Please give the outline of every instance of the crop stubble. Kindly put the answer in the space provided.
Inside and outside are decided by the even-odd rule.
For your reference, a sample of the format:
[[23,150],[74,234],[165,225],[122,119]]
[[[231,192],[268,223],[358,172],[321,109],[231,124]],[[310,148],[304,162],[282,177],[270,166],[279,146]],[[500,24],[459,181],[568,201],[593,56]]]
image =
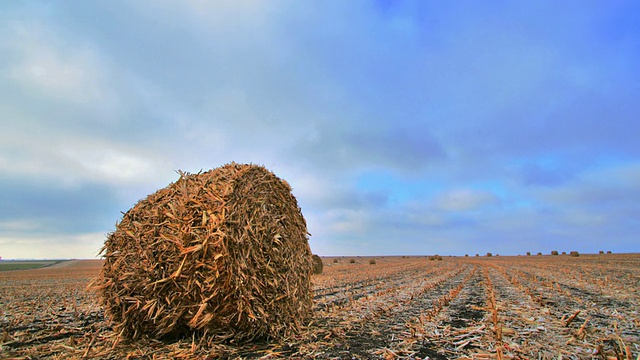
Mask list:
[[466,258],[446,257],[441,261],[429,261],[427,257],[377,257],[375,266],[370,266],[367,259],[359,259],[353,265],[347,259],[334,263],[332,258],[324,258],[324,273],[313,276],[314,292],[314,318],[301,335],[274,343],[218,344],[191,338],[169,342],[144,339],[132,343],[118,337],[105,318],[93,294],[85,290],[86,284],[98,274],[100,261],[79,261],[65,267],[46,269],[0,272],[0,358],[262,358],[412,358],[523,359],[636,359],[640,354],[640,316],[639,312],[640,254],[618,255],[582,255],[577,258],[567,256]]

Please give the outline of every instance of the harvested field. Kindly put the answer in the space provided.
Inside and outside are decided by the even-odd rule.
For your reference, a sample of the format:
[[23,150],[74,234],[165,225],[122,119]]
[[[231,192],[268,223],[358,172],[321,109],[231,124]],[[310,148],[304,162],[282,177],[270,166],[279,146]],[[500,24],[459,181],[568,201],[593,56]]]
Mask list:
[[146,339],[130,342],[114,333],[94,295],[84,289],[100,272],[101,261],[73,261],[62,267],[0,272],[0,358],[103,358],[112,359],[135,358],[211,358],[394,359],[637,359],[640,355],[640,254],[580,254],[580,256],[462,257],[444,257],[442,261],[429,261],[429,257],[376,257],[376,267],[363,260],[353,264],[324,257],[324,272],[312,277],[315,315],[301,335],[275,343],[249,343],[242,345],[204,343],[195,338],[163,342]]
[[0,271],[24,270],[41,268],[55,266],[60,266],[61,263],[65,263],[67,261],[57,260],[11,260],[9,261],[0,261]]

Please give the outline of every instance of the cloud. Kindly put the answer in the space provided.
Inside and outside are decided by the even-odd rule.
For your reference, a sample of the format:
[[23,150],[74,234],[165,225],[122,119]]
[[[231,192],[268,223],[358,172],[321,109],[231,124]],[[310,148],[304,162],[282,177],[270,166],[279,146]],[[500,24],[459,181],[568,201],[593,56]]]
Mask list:
[[484,191],[478,191],[470,189],[455,189],[439,195],[435,200],[436,208],[449,211],[461,211],[476,210],[486,205],[498,202],[498,199],[491,193]]
[[127,185],[132,186],[165,180],[168,174],[164,173],[161,169],[170,170],[170,165],[161,156],[150,151],[142,146],[126,145],[100,140],[86,140],[67,136],[57,137],[42,137],[20,133],[12,134],[10,130],[8,136],[0,136],[6,140],[0,148],[4,149],[0,154],[0,169],[6,176],[14,178],[46,178],[52,181],[66,184],[99,183],[111,186],[120,186]]
[[167,167],[162,159],[149,152],[145,153],[143,149],[120,146],[116,144],[78,143],[60,149],[60,155],[72,163],[77,171],[77,175],[83,174],[93,182],[103,182],[114,186],[131,185],[137,185],[143,183],[148,183],[150,179],[167,178],[158,170]]
[[631,240],[637,230],[637,138],[640,131],[638,96],[638,9],[636,4],[563,6],[550,2],[502,4],[403,2],[331,2],[321,5],[293,2],[188,2],[113,1],[109,2],[4,4],[0,18],[0,118],[7,119],[0,134],[0,171],[5,174],[3,204],[10,204],[0,211],[0,230],[5,238],[50,239],[51,248],[78,235],[110,231],[120,214],[139,199],[176,179],[175,169],[195,172],[233,161],[263,164],[291,183],[310,227],[312,249],[322,254],[427,253],[514,252],[584,239],[585,248],[597,247],[596,237],[615,236],[619,248],[638,249]]
[[610,164],[596,168],[584,172],[572,182],[560,187],[556,187],[549,189],[539,190],[541,197],[559,206],[585,206],[593,209],[624,205],[634,205],[640,197],[640,164],[636,162],[626,163]]
[[46,24],[33,20],[22,19],[9,21],[3,26],[3,34],[0,38],[4,49],[10,55],[5,61],[5,68],[0,74],[7,81],[11,82],[23,95],[53,102],[61,102],[67,105],[86,107],[92,107],[96,110],[105,111],[118,107],[117,98],[110,87],[108,67],[95,48],[90,45],[70,41],[58,35]]
[[439,144],[428,132],[424,132],[393,128],[382,129],[368,128],[365,121],[362,129],[341,129],[339,124],[324,126],[310,138],[300,140],[293,152],[299,156],[301,161],[305,160],[330,169],[344,171],[361,171],[373,168],[388,168],[407,173],[415,173],[425,169],[434,161],[440,160],[445,156]]
[[30,233],[47,234],[47,233],[58,234],[68,233],[72,234],[99,229],[107,229],[115,224],[115,217],[128,201],[121,199],[115,190],[104,185],[88,184],[69,186],[67,184],[51,182],[48,178],[27,177],[18,179],[4,178],[0,184],[5,191],[0,196],[0,200],[3,205],[0,211],[0,216],[3,220],[0,229],[0,234],[8,234],[15,235],[23,231]]
[[[84,259],[96,258],[106,238],[106,234],[100,233],[85,233],[87,234],[67,235],[52,235],[33,237],[13,237],[0,235],[0,254],[3,258],[26,259],[67,259],[71,258]],[[55,247],[50,245],[55,243]]]

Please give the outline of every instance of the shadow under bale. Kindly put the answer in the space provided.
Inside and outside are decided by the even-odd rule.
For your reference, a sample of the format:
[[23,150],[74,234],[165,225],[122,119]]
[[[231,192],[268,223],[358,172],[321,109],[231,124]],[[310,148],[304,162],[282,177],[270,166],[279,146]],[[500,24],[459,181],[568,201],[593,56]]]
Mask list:
[[282,338],[296,334],[311,313],[312,303],[310,279],[312,260],[305,220],[288,183],[261,166],[231,163],[209,171],[196,174],[181,173],[179,180],[141,200],[123,216],[115,231],[109,234],[101,251],[105,259],[100,275],[93,285],[98,292],[108,318],[113,322],[115,330],[132,339],[145,335],[156,338],[188,336],[194,332],[222,340],[248,340],[258,338]]

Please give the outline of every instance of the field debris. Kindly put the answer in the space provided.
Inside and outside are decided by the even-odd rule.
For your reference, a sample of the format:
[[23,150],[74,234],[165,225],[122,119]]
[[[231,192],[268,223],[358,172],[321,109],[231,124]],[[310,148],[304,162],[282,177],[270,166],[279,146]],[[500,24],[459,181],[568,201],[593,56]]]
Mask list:
[[322,274],[323,270],[323,262],[319,255],[313,254],[312,257],[312,262],[313,266],[312,270],[313,274]]
[[430,261],[425,257],[376,257],[377,266],[370,266],[367,262],[349,263],[348,259],[334,263],[332,258],[322,258],[328,265],[322,274],[312,276],[314,314],[295,336],[240,343],[220,343],[211,338],[195,336],[182,338],[157,340],[144,336],[137,340],[131,340],[116,333],[98,303],[94,293],[85,291],[86,282],[100,273],[101,261],[78,261],[66,268],[1,272],[0,277],[0,358],[77,359],[289,359],[624,359],[637,359],[640,355],[640,254],[591,255],[582,253],[579,258],[553,256],[448,257],[442,262]]

